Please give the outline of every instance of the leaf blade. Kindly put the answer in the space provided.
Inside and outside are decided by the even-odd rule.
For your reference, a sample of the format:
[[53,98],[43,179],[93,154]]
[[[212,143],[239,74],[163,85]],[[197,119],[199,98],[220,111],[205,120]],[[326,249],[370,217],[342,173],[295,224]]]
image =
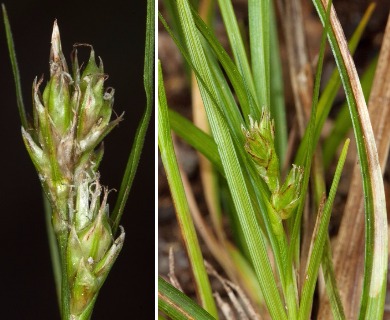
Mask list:
[[[331,28],[328,36],[346,94],[358,149],[359,160],[363,181],[366,229],[365,266],[363,285],[363,293],[360,314],[360,318],[370,317],[379,319],[383,316],[386,284],[387,266],[387,217],[383,183],[373,131],[370,122],[366,104],[358,76],[341,27],[333,7],[332,6],[331,19]],[[324,20],[324,5],[322,0],[313,0],[314,4],[323,23]]]
[[187,252],[192,268],[197,289],[203,307],[215,317],[218,315],[214,300],[212,296],[211,288],[204,264],[202,255],[193,223],[191,219],[189,208],[183,185],[181,179],[170,133],[170,128],[167,103],[165,95],[161,66],[159,63],[158,78],[158,141],[161,157],[166,173],[172,196],[176,210],[178,222],[180,227]]
[[[189,54],[203,81],[199,83],[200,89],[213,135],[216,142],[232,197],[235,204],[241,226],[251,257],[252,262],[265,298],[269,311],[275,318],[282,319],[286,318],[283,305],[281,301],[267,254],[264,243],[254,212],[247,189],[246,183],[239,163],[232,139],[228,130],[226,122],[221,113],[214,104],[214,101],[218,101],[218,97],[201,46],[189,6],[187,2],[183,0],[179,0],[177,3],[183,30],[186,37],[186,42]],[[204,87],[204,83],[208,86],[208,90]]]
[[2,6],[3,16],[6,33],[7,43],[14,77],[17,102],[19,113],[22,125],[26,130],[28,127],[28,123],[24,104],[23,99],[19,69],[17,61],[13,38],[9,20],[5,5],[3,3]]
[[212,320],[216,319],[213,317],[205,310],[198,305],[191,299],[171,285],[161,277],[159,275],[158,280],[158,308],[162,311],[167,315],[176,320],[186,320],[191,319],[208,320]]
[[147,0],[146,34],[144,66],[144,85],[146,96],[146,109],[138,126],[133,144],[126,166],[125,172],[123,177],[115,206],[111,216],[113,222],[112,226],[113,234],[116,234],[132,185],[138,166],[146,135],[152,113],[153,105],[153,96],[154,80],[153,76],[154,64],[154,29],[155,17],[154,0]]

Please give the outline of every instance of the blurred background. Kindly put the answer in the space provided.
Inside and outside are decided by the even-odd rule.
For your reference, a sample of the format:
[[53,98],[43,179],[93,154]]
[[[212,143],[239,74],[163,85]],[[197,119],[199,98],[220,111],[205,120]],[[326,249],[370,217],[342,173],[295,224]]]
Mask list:
[[[31,90],[33,79],[44,75],[44,85],[49,77],[49,56],[51,35],[54,19],[58,20],[64,54],[70,66],[70,53],[75,42],[93,44],[96,55],[102,57],[106,73],[110,76],[105,85],[115,87],[114,110],[118,115],[125,111],[125,119],[105,140],[105,154],[100,168],[102,184],[119,190],[121,179],[137,127],[145,108],[146,101],[143,86],[143,70],[146,6],[144,1],[34,1],[5,1],[11,24],[20,71],[26,109],[31,113]],[[0,303],[2,319],[59,319],[59,315],[47,240],[40,184],[35,170],[24,147],[20,132],[20,122],[16,102],[13,77],[7,51],[4,27],[1,20],[0,27],[0,60],[1,132],[0,165],[3,178],[0,193],[1,213],[0,270],[2,287]],[[142,319],[153,318],[154,311],[154,118],[152,118],[138,170],[122,221],[126,234],[124,247],[99,295],[92,319],[119,319],[123,318]],[[79,62],[86,61],[89,55],[89,48],[79,48]],[[109,199],[113,209],[117,194],[111,191]]]

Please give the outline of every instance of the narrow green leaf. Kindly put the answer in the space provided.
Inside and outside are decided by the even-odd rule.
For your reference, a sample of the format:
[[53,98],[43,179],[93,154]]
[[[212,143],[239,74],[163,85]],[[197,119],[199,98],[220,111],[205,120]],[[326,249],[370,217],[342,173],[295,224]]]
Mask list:
[[[260,231],[255,215],[241,167],[235,150],[234,145],[225,120],[214,103],[218,98],[212,77],[198,37],[198,33],[194,23],[188,2],[184,0],[178,0],[177,4],[183,30],[186,37],[186,43],[189,55],[204,81],[198,83],[206,110],[213,135],[215,139],[224,169],[229,187],[237,213],[254,269],[258,278],[266,303],[271,315],[277,319],[286,319],[283,304],[280,298],[266,250],[265,244]],[[208,87],[207,90],[204,86],[204,82]]]
[[[348,132],[352,127],[352,122],[349,113],[348,103],[346,101],[342,106],[338,114],[331,132],[325,140],[323,144],[323,160],[325,169],[328,168],[341,142],[345,137]],[[377,56],[370,64],[367,69],[362,76],[361,83],[364,95],[367,100],[370,93],[373,80],[378,60]]]
[[175,133],[198,151],[202,153],[216,168],[223,176],[224,173],[220,157],[219,156],[216,144],[212,137],[197,127],[190,121],[173,110],[169,109],[169,119],[171,127],[175,132]]
[[158,279],[158,306],[159,310],[165,313],[166,315],[175,320],[187,320],[191,319],[202,320],[214,320],[215,318],[211,316],[208,312],[197,304],[191,299],[159,276]]
[[114,235],[117,232],[122,214],[131,188],[138,165],[150,119],[151,117],[153,105],[154,79],[153,75],[154,65],[154,38],[155,8],[154,10],[155,0],[148,0],[147,3],[146,38],[145,47],[144,72],[144,85],[146,96],[146,109],[136,132],[134,142],[128,160],[116,203],[111,217],[113,222],[112,230]]
[[[225,105],[217,103],[216,95],[210,92],[210,90],[206,83],[206,80],[201,76],[197,67],[192,62],[187,49],[181,45],[180,41],[176,38],[173,32],[161,14],[159,14],[160,20],[168,32],[179,49],[184,58],[188,64],[192,69],[198,80],[200,82],[204,85],[204,88],[209,94],[212,100],[213,99],[216,106],[219,110],[219,112],[229,114],[229,122],[232,126],[233,129],[237,127],[239,128],[241,123],[239,120],[241,116],[237,109],[234,113],[233,108],[232,110],[230,103]],[[230,115],[228,112],[222,109],[228,107],[230,111],[233,111]],[[195,16],[198,14],[193,12]],[[218,96],[224,96],[222,94]],[[216,73],[213,74],[216,75]]]
[[[248,185],[248,193],[253,200],[254,212],[259,213],[256,217],[260,225],[268,235],[273,250],[274,256],[277,262],[278,270],[284,290],[286,290],[285,274],[285,270],[288,270],[287,274],[291,277],[292,268],[285,264],[287,258],[282,258],[279,244],[275,237],[268,214],[270,209],[269,198],[269,192],[263,181],[258,175],[253,163],[249,158],[243,147],[244,143],[241,128],[238,129],[236,124],[230,119],[229,104],[228,99],[225,99],[225,93],[224,88],[228,86],[220,78],[221,76],[215,66],[216,64],[210,58],[210,51],[206,46],[204,49],[207,54],[205,58],[210,68],[210,76],[213,80],[209,82],[209,86],[206,85],[206,80],[194,64],[190,59],[186,50],[177,41],[173,38],[188,63],[194,70],[199,82],[204,85],[204,89],[208,93],[213,105],[220,113],[224,115],[230,125],[231,133],[241,167],[247,169],[242,171],[245,181],[251,181]],[[238,227],[236,234],[242,239],[242,247],[247,248],[244,238],[243,233]],[[227,212],[234,212],[232,218],[234,228],[237,223],[235,208],[230,208]],[[197,12],[192,12],[198,27],[204,25],[201,20],[197,21],[198,17]],[[288,300],[294,302],[296,295],[293,290],[289,296],[293,298]],[[212,41],[213,47],[221,46],[216,40]],[[164,19],[160,17],[162,22],[168,31],[172,34],[169,30]],[[212,93],[209,87],[210,83],[216,93]],[[218,57],[218,52],[223,52],[223,48],[220,50],[215,50],[215,53]],[[243,83],[243,89],[248,92],[248,88]],[[250,256],[247,249],[245,249],[248,257]],[[207,34],[207,32],[202,32],[202,34]],[[230,72],[226,70],[227,75]],[[289,287],[293,289],[294,285]],[[205,27],[205,31],[209,30]]]
[[333,180],[329,194],[329,198],[326,202],[322,212],[320,212],[317,218],[316,225],[313,234],[312,241],[314,240],[311,245],[310,254],[303,284],[299,313],[299,319],[305,320],[310,318],[310,313],[313,301],[313,296],[315,287],[317,280],[319,268],[323,255],[323,249],[328,232],[328,228],[334,199],[345,161],[349,144],[349,138],[345,143],[341,154],[338,163]]
[[[338,67],[348,103],[356,140],[363,183],[366,228],[365,233],[366,240],[365,247],[365,263],[362,298],[359,319],[379,319],[383,317],[386,286],[388,257],[387,246],[387,216],[382,175],[370,120],[361,87],[353,61],[348,51],[344,35],[340,24],[336,16],[332,13],[332,26],[329,30],[328,38]],[[321,0],[313,0],[314,4],[323,24],[325,14]]]
[[[167,11],[169,19],[168,19],[172,28],[177,39],[181,44],[182,45],[184,45],[184,39],[183,32],[181,28],[180,23],[178,16],[177,9],[173,1],[169,0],[163,0],[164,8]],[[185,62],[184,63],[184,68],[186,77],[189,82],[191,82],[191,76],[190,69],[189,65]]]
[[183,32],[181,28],[179,19],[176,6],[175,5],[173,1],[169,0],[162,0],[163,6],[164,4],[164,9],[167,11],[170,23],[171,27],[172,25],[172,30],[174,30],[175,35],[179,41],[183,44],[184,38]]
[[217,318],[217,311],[212,294],[208,277],[205,268],[202,255],[193,223],[191,217],[183,185],[181,179],[174,151],[173,144],[171,137],[168,110],[163,81],[161,67],[159,63],[158,94],[158,141],[161,157],[166,173],[177,215],[178,222],[182,233],[186,248],[192,268],[197,289],[202,304],[207,311]]
[[249,29],[250,46],[252,69],[255,89],[256,91],[258,104],[262,107],[270,108],[270,17],[271,13],[269,0],[248,0]]
[[[338,91],[339,91],[341,85],[341,81],[339,73],[337,69],[335,68],[324,90],[321,95],[320,99],[318,103],[314,139],[316,145],[318,141],[325,121],[328,116]],[[364,15],[352,36],[349,42],[349,49],[353,55],[354,53],[375,7],[375,4],[371,4],[366,11]],[[306,142],[308,138],[308,132],[306,129],[304,136],[296,154],[295,163],[299,164],[303,161],[306,150]]]
[[205,54],[206,59],[212,76],[219,100],[220,107],[219,108],[223,114],[236,141],[242,141],[242,137],[241,126],[244,121],[243,117],[238,107],[235,96],[232,92],[229,84],[217,60],[213,55],[212,50],[206,45],[202,42],[203,47]]
[[[289,251],[289,260],[294,259],[297,265],[299,261],[299,249],[300,251],[299,243],[302,215],[305,202],[305,195],[307,191],[310,175],[313,155],[316,143],[315,144],[314,138],[315,126],[321,77],[326,43],[326,37],[329,27],[329,15],[332,1],[328,1],[328,5],[326,19],[322,35],[319,55],[313,91],[311,116],[307,127],[308,135],[308,139],[306,142],[304,169],[304,174],[301,193],[302,195],[298,207],[296,215],[293,220],[293,228]],[[296,165],[302,165],[298,161]]]
[[6,8],[4,4],[2,4],[3,16],[6,33],[7,41],[8,48],[14,77],[16,93],[17,101],[18,108],[20,117],[22,125],[26,130],[28,128],[28,124],[26,114],[23,98],[21,86],[20,75],[17,61],[11,29],[7,13]]
[[[238,67],[238,69],[242,75],[245,84],[248,88],[250,93],[255,99],[257,103],[255,104],[259,105],[255,92],[255,87],[247,56],[234,11],[231,0],[218,0],[219,5],[226,29],[232,51],[234,56],[235,62]],[[251,114],[258,115],[259,111],[252,110]]]
[[322,260],[321,265],[324,276],[327,294],[329,299],[334,319],[337,320],[342,320],[346,319],[345,314],[337,286],[337,282],[335,277],[332,258],[330,241],[329,234],[326,239],[324,244]]
[[270,58],[270,80],[270,90],[271,94],[270,99],[270,111],[275,123],[275,147],[279,160],[280,168],[282,168],[284,163],[287,149],[287,125],[284,96],[284,81],[282,71],[282,64],[280,56],[280,51],[278,43],[278,37],[275,13],[272,2],[270,8],[271,9],[270,16],[270,51],[272,54],[272,58]]
[[[243,114],[247,115],[251,114],[250,105],[257,106],[254,108],[258,110],[258,108],[254,96],[248,92],[243,76],[240,73],[239,69],[236,65],[231,59],[224,48],[219,42],[216,37],[202,20],[197,13],[197,12],[192,11],[193,17],[197,27],[202,35],[210,46],[219,61],[223,67],[237,95],[238,100]],[[259,112],[253,114],[254,117],[257,113],[257,117],[261,117]],[[247,121],[246,116],[243,120]]]
[[[179,49],[184,58],[193,71],[196,76],[198,81],[203,84],[204,90],[208,93],[210,98],[213,102],[219,113],[225,116],[232,132],[235,143],[241,147],[243,143],[243,138],[241,130],[241,125],[244,121],[237,107],[235,110],[236,103],[233,96],[228,87],[228,83],[223,79],[223,75],[216,62],[208,56],[204,57],[213,77],[213,88],[218,92],[218,96],[210,91],[210,84],[200,73],[200,72],[191,59],[187,49],[183,47],[175,36],[162,15],[160,13],[159,16],[160,20],[168,32]],[[193,11],[192,11],[195,18],[199,15]],[[241,79],[239,73],[237,79]],[[208,52],[208,48],[203,48]],[[234,69],[234,64],[232,64],[232,65]],[[244,83],[242,87],[245,87]]]

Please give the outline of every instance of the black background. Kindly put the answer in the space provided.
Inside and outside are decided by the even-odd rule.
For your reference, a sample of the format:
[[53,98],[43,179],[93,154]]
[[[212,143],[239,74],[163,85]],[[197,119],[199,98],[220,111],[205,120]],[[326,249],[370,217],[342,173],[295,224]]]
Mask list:
[[[119,190],[121,178],[136,129],[145,108],[145,98],[142,79],[145,31],[146,1],[7,1],[6,5],[13,33],[22,80],[24,99],[27,110],[31,114],[31,87],[34,77],[44,74],[46,82],[49,72],[48,64],[51,32],[54,19],[58,19],[64,53],[69,65],[72,46],[76,42],[93,44],[97,56],[102,56],[106,73],[110,76],[105,85],[116,88],[114,110],[119,114],[125,111],[125,120],[105,140],[105,155],[100,169],[102,184]],[[0,278],[0,319],[59,319],[45,226],[40,185],[36,172],[23,145],[20,133],[20,123],[16,103],[13,78],[7,52],[4,28],[1,20],[0,31],[0,111],[1,128],[0,157],[1,179],[0,202]],[[152,319],[154,313],[154,119],[152,119],[139,167],[122,222],[126,232],[125,245],[100,293],[92,319]],[[89,54],[88,49],[80,49],[79,62],[85,61]],[[109,201],[112,209],[116,196],[115,192],[111,192]]]

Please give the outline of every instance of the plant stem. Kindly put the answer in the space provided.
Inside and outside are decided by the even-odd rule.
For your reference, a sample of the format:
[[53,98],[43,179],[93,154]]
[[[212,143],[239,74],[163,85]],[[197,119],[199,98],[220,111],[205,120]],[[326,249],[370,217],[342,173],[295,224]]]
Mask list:
[[42,196],[44,204],[45,217],[46,227],[48,237],[51,259],[53,268],[53,272],[55,283],[58,302],[60,309],[61,307],[61,260],[57,241],[55,233],[53,228],[52,221],[52,212],[51,207],[49,201],[44,193],[42,193]]
[[71,320],[70,303],[70,291],[68,279],[67,262],[67,246],[69,233],[66,231],[61,233],[57,236],[61,258],[62,277],[61,282],[61,316],[62,320]]
[[276,237],[278,242],[283,265],[280,269],[283,271],[283,277],[281,274],[281,280],[283,288],[283,291],[288,312],[287,313],[289,319],[297,319],[298,308],[297,303],[297,296],[296,281],[294,281],[293,268],[291,262],[288,258],[288,249],[287,251],[288,245],[287,240],[284,232]]

